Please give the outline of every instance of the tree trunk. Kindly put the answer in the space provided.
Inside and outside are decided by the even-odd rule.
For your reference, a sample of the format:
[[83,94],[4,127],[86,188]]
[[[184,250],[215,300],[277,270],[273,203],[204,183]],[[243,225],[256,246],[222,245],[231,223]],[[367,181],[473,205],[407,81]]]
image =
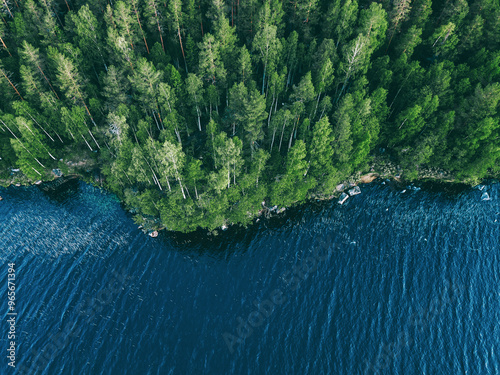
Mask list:
[[275,140],[276,128],[274,128],[272,139],[271,147],[270,148],[270,152],[272,152],[274,141]]
[[3,46],[7,51],[9,53],[9,57],[10,55],[12,58],[12,56],[9,50],[1,37],[0,36],[0,40]]
[[284,132],[285,126],[287,121],[286,120],[285,118],[284,123],[282,129],[282,130],[279,146],[279,150],[280,152],[281,148]]
[[274,94],[273,95],[273,99],[272,104],[271,104],[269,113],[268,118],[268,127],[270,126],[271,114],[272,112],[275,99]]
[[93,150],[89,144],[86,140],[84,136],[80,133],[81,136],[84,140],[86,144],[89,148],[92,152]]
[[178,24],[178,33],[179,41],[182,53],[183,58],[185,63],[185,67],[186,73],[188,73],[188,69],[186,60],[184,50],[183,48],[181,35],[180,31],[180,27]]
[[262,96],[264,94],[265,82],[265,78],[266,74],[267,64],[264,65],[263,77],[262,90],[262,94],[261,92]]
[[12,87],[20,98],[22,99],[20,100],[24,100],[21,95],[17,89],[7,76],[5,73],[3,69],[0,69],[3,75],[7,80]]
[[147,42],[142,27],[137,10],[133,1],[132,4],[134,7],[134,11],[136,15],[137,21],[142,34],[143,38],[148,54],[150,53],[149,50]]
[[14,18],[6,1],[7,0],[3,0],[3,2],[8,12],[12,19],[13,18]]
[[318,95],[316,105],[314,110],[313,115],[311,118],[311,122],[313,120],[316,115],[317,110],[319,105],[320,95],[321,97],[321,91]]
[[182,194],[184,199],[186,199],[186,197],[182,184],[181,180],[178,178],[176,179],[178,180],[181,190]]
[[100,147],[93,135],[90,129],[88,129],[88,131],[95,143],[100,150]]

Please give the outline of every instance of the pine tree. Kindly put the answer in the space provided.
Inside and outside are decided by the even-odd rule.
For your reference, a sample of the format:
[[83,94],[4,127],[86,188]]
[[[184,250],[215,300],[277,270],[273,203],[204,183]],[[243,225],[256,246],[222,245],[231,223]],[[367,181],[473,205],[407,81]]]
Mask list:
[[106,107],[112,111],[116,109],[120,104],[124,104],[128,102],[128,94],[130,87],[130,82],[124,76],[122,71],[111,65],[108,69],[108,71],[103,78],[103,95],[106,99]]
[[246,133],[245,138],[250,147],[252,154],[252,156],[257,146],[256,142],[262,139],[264,134],[262,128],[263,122],[267,116],[265,110],[265,100],[264,96],[259,94],[257,90],[254,89],[249,91],[248,97],[244,104],[243,126]]
[[156,34],[160,37],[161,45],[164,52],[165,48],[163,38],[164,20],[161,13],[159,8],[159,4],[157,0],[144,0],[144,4],[143,13],[144,19],[149,20],[148,25],[150,26],[150,30],[151,34]]
[[23,49],[19,50],[20,55],[22,59],[34,69],[36,69],[43,79],[53,92],[57,99],[60,99],[51,84],[44,71],[45,67],[44,66],[44,62],[41,58],[39,53],[39,49],[33,47],[32,45],[25,41],[23,41]]
[[243,83],[246,84],[249,79],[251,79],[252,68],[251,63],[251,57],[249,52],[245,45],[241,48],[238,62],[239,68],[238,72],[239,72],[238,80]]
[[55,52],[53,56],[57,71],[56,75],[61,89],[64,92],[67,99],[83,105],[92,122],[95,124],[91,114],[85,102],[85,95],[82,89],[83,81],[79,73],[71,60],[60,53]]
[[224,84],[226,76],[226,71],[220,57],[220,43],[209,33],[204,35],[203,42],[199,46],[200,50],[199,61],[199,71],[201,75],[212,83],[212,85],[220,84]]
[[312,101],[315,97],[315,89],[312,83],[312,79],[311,72],[307,72],[301,80],[298,85],[294,85],[292,94],[290,96],[290,101],[297,103],[297,102],[301,104],[303,109],[305,109],[305,106]]
[[152,63],[147,61],[145,58],[140,58],[137,62],[133,74],[128,77],[132,88],[135,93],[134,97],[142,106],[146,113],[153,115],[154,111],[158,112],[158,105],[156,100],[158,93],[157,87],[161,79],[162,73],[156,70]]
[[411,0],[396,0],[393,5],[393,9],[390,15],[390,21],[392,25],[391,30],[391,35],[388,44],[388,49],[390,45],[394,35],[401,25],[407,18],[411,9]]
[[334,177],[336,171],[333,165],[333,154],[334,156],[333,144],[334,140],[332,127],[329,122],[327,117],[324,117],[315,124],[313,128],[311,144],[308,148],[309,150],[309,173],[318,181],[322,181],[320,193],[329,193],[333,191]]
[[88,5],[83,5],[76,14],[70,12],[70,19],[75,27],[74,31],[76,34],[76,40],[79,46],[86,55],[91,57],[94,59],[99,57],[106,71],[107,67],[104,55],[103,47],[104,45],[102,32],[103,28],[96,17],[90,9]]
[[323,23],[324,27],[324,32],[327,37],[333,38],[336,42],[335,46],[343,45],[350,37],[353,31],[354,25],[357,19],[358,11],[358,4],[356,0],[345,0],[342,5],[340,0],[335,0],[330,7],[327,13],[325,22]]
[[349,159],[353,148],[351,121],[350,114],[353,113],[353,100],[351,95],[347,94],[342,100],[338,108],[333,115],[334,125],[334,136],[335,140],[334,145],[334,153],[335,157],[334,159],[338,164],[338,168],[342,170],[346,175],[350,173]]
[[131,4],[133,12],[137,21],[137,24],[140,30],[141,35],[148,54],[149,54],[149,48],[146,39],[145,34],[140,21],[139,12],[139,0],[129,0],[130,5]]
[[308,191],[316,185],[316,181],[312,178],[308,177],[306,178],[308,166],[306,159],[307,154],[305,144],[302,140],[298,140],[288,153],[286,165],[286,172],[284,176],[282,176],[280,181],[274,184],[271,194],[271,199],[272,203],[281,206],[288,206],[296,202],[301,201],[306,197]]
[[182,0],[171,0],[169,3],[169,11],[170,15],[169,19],[171,24],[171,28],[177,35],[185,66],[186,72],[188,74],[188,69],[182,40],[181,31],[181,25],[183,21],[182,6]]
[[113,13],[113,21],[115,24],[118,31],[119,35],[122,35],[130,46],[132,50],[135,50],[138,44],[139,44],[140,36],[138,32],[138,26],[135,21],[133,15],[133,11],[131,7],[122,1],[118,1],[115,5]]

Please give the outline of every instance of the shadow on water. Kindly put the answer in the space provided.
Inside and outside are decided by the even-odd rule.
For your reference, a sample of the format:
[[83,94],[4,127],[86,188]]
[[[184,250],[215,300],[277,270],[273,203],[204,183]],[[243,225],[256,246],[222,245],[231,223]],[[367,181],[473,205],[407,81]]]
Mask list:
[[79,179],[75,178],[69,178],[65,179],[59,179],[41,184],[38,187],[43,194],[52,201],[59,203],[63,203],[71,199],[74,199],[79,193],[80,188]]
[[252,242],[264,228],[260,223],[254,223],[245,228],[241,226],[230,226],[225,232],[219,228],[211,233],[206,230],[199,229],[194,232],[188,233],[161,231],[156,240],[162,243],[167,248],[174,249],[182,253],[189,253],[196,256],[208,256],[215,259],[221,260],[228,259],[235,253],[244,253],[249,249]]
[[266,243],[274,238],[295,230],[298,225],[303,229],[302,236],[309,233],[307,221],[311,221],[316,216],[331,208],[334,203],[330,201],[324,201],[319,204],[304,203],[288,208],[285,212],[268,217],[262,215],[247,226],[233,225],[224,230],[219,227],[213,233],[200,229],[194,232],[188,233],[161,231],[157,239],[167,248],[197,256],[207,256],[220,260],[229,260],[234,254],[243,255],[255,246],[253,242],[257,239],[267,238]]
[[300,205],[287,210],[283,213],[268,218],[261,216],[255,219],[248,226],[234,225],[229,226],[226,230],[222,230],[220,227],[211,233],[207,230],[199,229],[194,232],[188,233],[161,231],[157,240],[171,248],[173,247],[180,252],[188,252],[203,256],[208,256],[219,259],[227,259],[236,253],[244,253],[250,249],[253,241],[263,235],[273,236],[276,233],[285,231],[301,221],[302,216],[308,208],[307,205]]
[[414,183],[414,186],[418,186],[424,191],[432,193],[440,193],[448,197],[453,198],[472,190],[472,188],[470,185],[462,183],[452,183],[433,181],[422,181]]

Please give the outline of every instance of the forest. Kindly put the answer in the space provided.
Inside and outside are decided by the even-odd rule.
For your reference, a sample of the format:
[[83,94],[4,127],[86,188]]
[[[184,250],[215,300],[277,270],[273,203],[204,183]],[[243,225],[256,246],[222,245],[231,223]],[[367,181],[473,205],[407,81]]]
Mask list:
[[357,171],[366,171],[376,157],[399,165],[407,179],[413,179],[421,168],[434,167],[450,171],[461,179],[498,176],[500,164],[500,6],[498,0],[377,0],[134,0],[120,1],[88,0],[0,0],[0,179],[7,181],[13,173],[22,174],[27,182],[52,179],[55,167],[67,171],[69,162],[81,164],[84,170],[99,169],[105,188],[115,193],[134,214],[137,223],[161,226],[186,233],[201,228],[212,230],[223,225],[250,223],[262,208],[263,200],[269,206],[287,207],[314,197],[330,196],[338,183]]

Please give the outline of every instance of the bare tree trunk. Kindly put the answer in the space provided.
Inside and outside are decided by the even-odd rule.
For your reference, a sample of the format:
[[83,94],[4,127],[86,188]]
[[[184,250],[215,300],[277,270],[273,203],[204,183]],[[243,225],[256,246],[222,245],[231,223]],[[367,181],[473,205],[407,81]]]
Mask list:
[[15,86],[10,80],[5,73],[3,69],[0,69],[0,70],[11,86],[15,91],[17,94],[21,99],[22,100],[24,100],[19,92]]
[[182,184],[181,180],[178,178],[177,179],[180,185],[181,191],[183,195],[183,198],[186,199],[186,197]]
[[86,144],[89,148],[92,152],[93,150],[89,144],[86,140],[84,136],[80,133],[81,137],[82,137]]
[[313,115],[311,118],[312,121],[316,115],[317,110],[319,105],[320,95],[321,97],[321,91],[318,95],[316,105],[314,110]]
[[279,150],[280,152],[281,148],[284,132],[285,127],[287,120],[285,117],[284,123],[282,129],[282,130],[279,146]]
[[269,113],[268,118],[268,128],[270,125],[271,116],[272,112],[275,99],[274,94],[273,95],[273,99],[272,104],[271,104]]
[[276,128],[274,128],[272,139],[271,147],[270,148],[270,152],[272,152],[274,141],[275,140]]
[[37,162],[40,165],[44,168],[46,167],[35,157],[33,155],[24,145],[21,141],[1,119],[0,121],[9,131],[15,138],[20,144]]

